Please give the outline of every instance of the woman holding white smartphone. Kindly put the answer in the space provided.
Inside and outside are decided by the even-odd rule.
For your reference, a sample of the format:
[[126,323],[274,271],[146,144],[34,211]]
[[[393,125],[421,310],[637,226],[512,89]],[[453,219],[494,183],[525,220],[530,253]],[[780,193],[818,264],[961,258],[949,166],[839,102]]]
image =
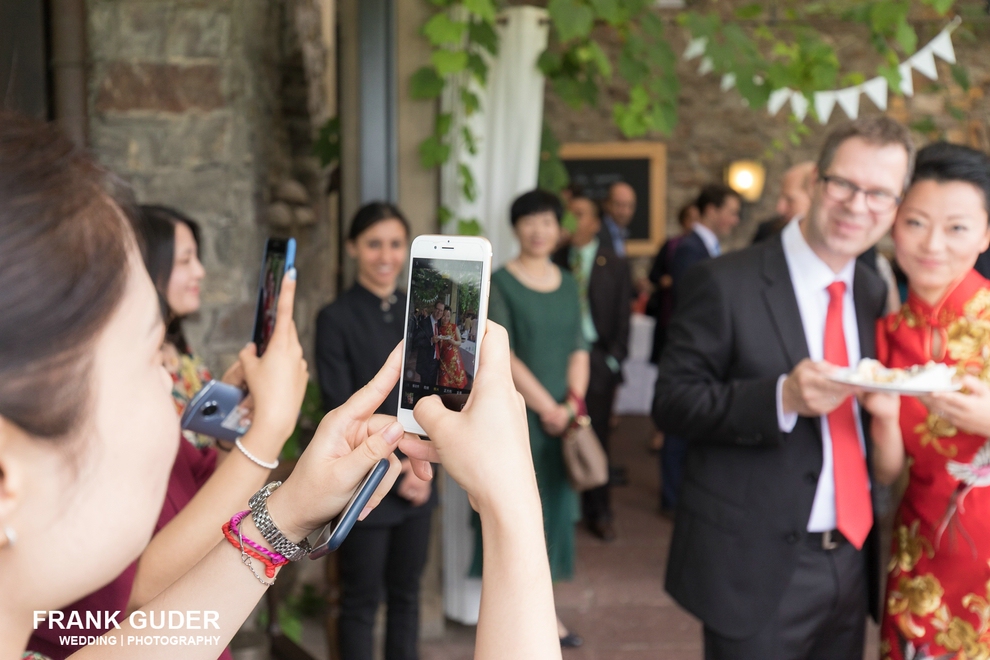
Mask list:
[[[45,623],[36,613],[51,612],[110,581],[141,553],[147,543],[165,493],[178,424],[160,351],[164,330],[155,293],[125,217],[107,192],[106,174],[49,125],[0,112],[0,308],[0,505],[0,660],[18,660],[33,629]],[[339,512],[372,466],[392,453],[404,434],[394,419],[373,414],[398,380],[400,356],[396,350],[374,380],[326,417],[289,479],[266,498],[267,534],[262,534],[250,515],[238,522],[238,534],[221,541],[198,563],[132,618],[121,615],[119,628],[72,656],[77,659],[152,658],[216,659],[271,583],[266,560],[275,565],[274,548],[297,543]],[[422,402],[420,420],[435,442],[426,448],[409,436],[404,446],[421,478],[430,478],[428,459],[441,459],[470,494],[486,523],[484,612],[478,631],[477,658],[560,657],[553,627],[553,605],[536,485],[526,439],[522,405],[512,386],[505,333],[492,327],[483,352],[476,395],[462,414],[445,413],[434,398]],[[169,637],[204,637],[202,613],[214,614],[216,644],[137,645],[132,640],[154,632],[134,628],[148,612],[197,612],[196,622],[168,630]],[[281,304],[270,350],[284,350],[296,340],[290,302]],[[256,364],[258,380],[280,380],[283,364],[262,361]],[[273,419],[259,400],[253,424],[265,426]],[[393,483],[399,467],[395,464],[382,489]],[[287,436],[292,428],[271,428]]]

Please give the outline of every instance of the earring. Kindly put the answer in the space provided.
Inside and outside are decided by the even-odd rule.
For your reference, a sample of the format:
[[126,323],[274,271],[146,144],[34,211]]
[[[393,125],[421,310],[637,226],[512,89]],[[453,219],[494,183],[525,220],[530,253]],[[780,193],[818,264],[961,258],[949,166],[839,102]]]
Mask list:
[[5,547],[13,547],[16,543],[17,537],[15,531],[10,526],[3,526],[2,529],[4,537],[3,541],[0,544],[0,551]]

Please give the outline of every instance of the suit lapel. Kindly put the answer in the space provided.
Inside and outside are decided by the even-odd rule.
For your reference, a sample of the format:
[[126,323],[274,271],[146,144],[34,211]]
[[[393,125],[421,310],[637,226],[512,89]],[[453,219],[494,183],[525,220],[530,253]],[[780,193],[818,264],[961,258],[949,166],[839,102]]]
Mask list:
[[764,253],[764,267],[763,274],[766,284],[762,294],[776,328],[779,341],[788,359],[790,368],[809,356],[809,354],[801,317],[779,235],[772,239]]
[[870,281],[870,273],[863,267],[857,264],[853,283],[854,303],[856,310],[858,331],[860,339],[861,357],[876,358],[876,319],[877,300]]

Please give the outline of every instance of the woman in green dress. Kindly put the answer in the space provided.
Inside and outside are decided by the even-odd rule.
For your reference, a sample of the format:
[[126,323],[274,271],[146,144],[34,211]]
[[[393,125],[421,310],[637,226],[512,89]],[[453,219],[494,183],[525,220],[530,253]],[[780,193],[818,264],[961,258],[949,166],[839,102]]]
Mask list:
[[[534,190],[519,196],[511,206],[511,221],[520,246],[520,254],[492,275],[489,318],[507,328],[512,349],[511,366],[513,379],[527,406],[530,441],[542,503],[551,572],[554,582],[573,578],[575,558],[575,525],[580,517],[579,496],[568,484],[561,449],[561,437],[583,409],[589,377],[589,356],[580,323],[580,307],[577,284],[570,273],[561,270],[550,261],[560,239],[562,207],[556,196],[546,191]],[[579,646],[582,640],[571,632],[557,619],[562,646]],[[480,575],[480,544],[476,544],[475,573]]]

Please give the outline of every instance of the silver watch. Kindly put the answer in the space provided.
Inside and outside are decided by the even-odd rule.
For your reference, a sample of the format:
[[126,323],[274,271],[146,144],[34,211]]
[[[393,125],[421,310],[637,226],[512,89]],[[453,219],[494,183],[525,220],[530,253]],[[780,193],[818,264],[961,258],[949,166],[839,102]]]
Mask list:
[[306,537],[298,544],[294,543],[284,536],[272,520],[268,512],[267,499],[283,482],[275,481],[264,486],[250,498],[249,503],[254,524],[262,535],[272,546],[274,550],[290,561],[297,561],[305,558],[312,549]]

